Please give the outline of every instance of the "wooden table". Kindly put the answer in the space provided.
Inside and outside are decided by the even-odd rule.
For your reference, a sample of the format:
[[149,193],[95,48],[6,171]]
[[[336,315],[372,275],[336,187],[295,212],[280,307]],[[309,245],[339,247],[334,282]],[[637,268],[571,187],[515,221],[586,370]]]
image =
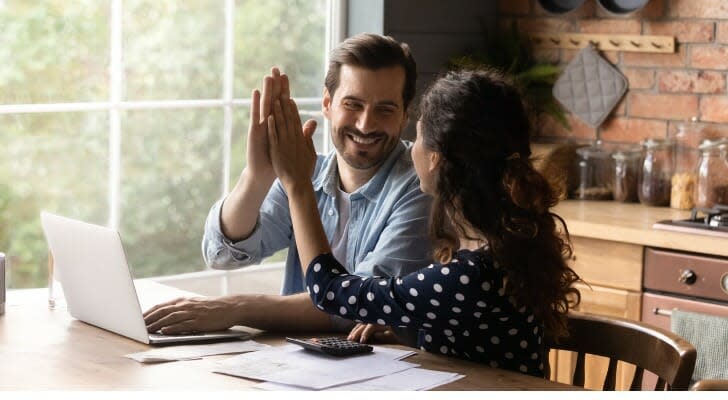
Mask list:
[[[0,390],[153,390],[198,391],[237,390],[250,388],[258,382],[210,372],[214,363],[229,356],[216,356],[198,360],[172,362],[157,364],[141,364],[122,355],[148,350],[152,347],[78,321],[70,317],[66,309],[48,310],[42,290],[9,292],[6,314],[0,317]],[[479,364],[419,351],[405,361],[421,364],[422,368],[456,372],[467,375],[462,379],[437,389],[441,390],[569,390],[573,387],[509,371],[492,368]],[[284,344],[283,335],[261,332],[253,340],[272,345]]]

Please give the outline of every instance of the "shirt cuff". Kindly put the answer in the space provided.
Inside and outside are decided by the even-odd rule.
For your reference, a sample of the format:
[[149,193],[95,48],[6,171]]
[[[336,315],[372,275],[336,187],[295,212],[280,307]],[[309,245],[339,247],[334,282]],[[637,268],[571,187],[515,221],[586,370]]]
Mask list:
[[260,220],[258,219],[252,233],[245,239],[238,241],[233,241],[224,235],[222,231],[220,222],[221,218],[222,206],[225,200],[223,199],[214,204],[211,210],[209,218],[210,224],[209,228],[224,246],[229,249],[231,255],[234,260],[243,262],[249,260],[254,252],[259,246],[262,236]]

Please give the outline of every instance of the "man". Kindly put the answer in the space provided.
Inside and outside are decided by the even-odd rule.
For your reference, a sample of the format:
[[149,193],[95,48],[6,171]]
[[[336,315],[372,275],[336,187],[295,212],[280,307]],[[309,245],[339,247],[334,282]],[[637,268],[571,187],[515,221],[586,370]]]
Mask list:
[[[385,36],[361,34],[346,40],[332,52],[324,88],[322,106],[324,116],[331,122],[331,139],[336,150],[327,156],[319,156],[312,180],[316,191],[319,212],[334,255],[349,271],[364,276],[392,276],[406,274],[428,264],[430,248],[428,233],[429,200],[420,190],[410,157],[411,143],[399,140],[409,115],[407,109],[415,93],[416,66],[407,46]],[[257,263],[281,249],[288,248],[281,296],[237,295],[204,299],[180,299],[154,307],[144,314],[148,329],[168,334],[190,331],[208,331],[243,325],[265,330],[327,331],[332,328],[345,329],[338,318],[328,316],[314,307],[306,293],[295,241],[306,239],[294,237],[286,193],[275,177],[268,151],[266,120],[274,100],[289,98],[288,79],[275,68],[264,80],[262,95],[254,90],[248,141],[248,163],[232,191],[212,207],[206,221],[202,255],[211,268],[230,269]],[[304,125],[304,133],[312,136],[316,123],[311,120]]]

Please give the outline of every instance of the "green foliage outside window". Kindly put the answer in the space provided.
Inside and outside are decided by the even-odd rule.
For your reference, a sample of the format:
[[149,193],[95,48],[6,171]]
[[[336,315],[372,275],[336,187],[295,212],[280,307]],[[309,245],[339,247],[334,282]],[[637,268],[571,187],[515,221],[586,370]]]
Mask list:
[[[121,149],[119,227],[136,277],[156,276],[204,269],[200,248],[204,221],[211,204],[222,195],[223,180],[235,181],[245,163],[245,139],[249,108],[235,106],[230,176],[223,176],[223,108],[128,110],[121,113]],[[11,287],[43,287],[46,283],[47,248],[38,220],[41,209],[103,225],[109,223],[110,145],[108,111],[99,111],[11,114],[0,115],[0,250],[9,256]],[[0,0],[0,104],[30,104],[109,101],[110,23],[110,2],[97,0],[48,1]],[[216,0],[124,0],[123,5],[123,101],[190,99],[220,99],[223,93],[224,2]],[[293,93],[296,97],[319,97],[324,79],[325,0],[255,1],[236,1],[234,19],[234,97],[246,99],[272,65],[278,65],[291,76]]]

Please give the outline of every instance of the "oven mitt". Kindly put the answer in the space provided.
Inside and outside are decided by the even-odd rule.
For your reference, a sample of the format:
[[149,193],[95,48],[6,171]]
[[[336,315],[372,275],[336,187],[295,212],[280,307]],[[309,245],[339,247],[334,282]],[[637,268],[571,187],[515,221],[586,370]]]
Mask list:
[[628,81],[619,71],[603,58],[599,54],[592,46],[585,46],[567,66],[554,85],[553,90],[554,97],[568,110],[594,129],[600,126],[628,89]]

